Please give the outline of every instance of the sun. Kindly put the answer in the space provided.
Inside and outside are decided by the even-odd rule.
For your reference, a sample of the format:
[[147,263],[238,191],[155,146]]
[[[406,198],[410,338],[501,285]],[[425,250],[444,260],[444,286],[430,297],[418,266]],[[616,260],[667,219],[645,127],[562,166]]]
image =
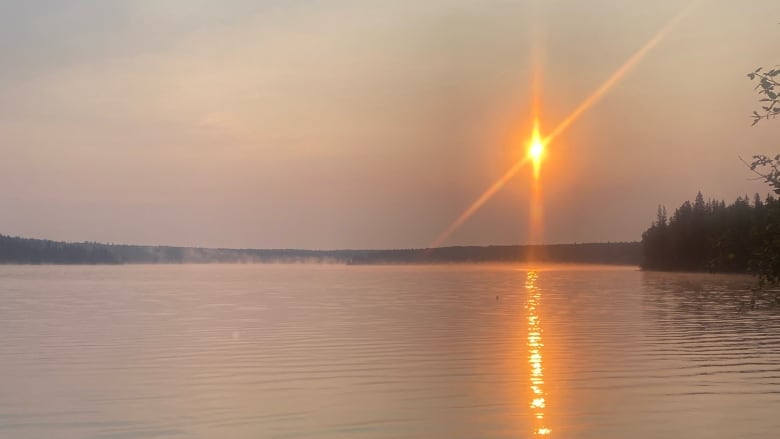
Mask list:
[[538,120],[535,120],[532,135],[529,143],[527,155],[531,161],[533,166],[534,179],[538,179],[539,177],[542,159],[545,154],[545,143],[540,134]]
[[534,139],[531,144],[529,151],[529,156],[535,161],[540,160],[544,152],[544,146],[540,139]]

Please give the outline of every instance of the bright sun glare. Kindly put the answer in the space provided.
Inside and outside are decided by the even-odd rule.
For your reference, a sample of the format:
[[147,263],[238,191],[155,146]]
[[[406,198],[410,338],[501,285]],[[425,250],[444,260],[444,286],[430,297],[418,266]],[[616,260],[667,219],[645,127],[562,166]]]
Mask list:
[[533,124],[533,128],[528,150],[528,156],[536,163],[538,163],[542,157],[545,149],[545,143],[540,134],[539,121],[540,120],[536,119]]
[[529,150],[529,155],[535,160],[539,160],[544,152],[544,146],[539,139],[533,141]]
[[678,14],[663,28],[648,41],[622,65],[599,87],[586,99],[581,103],[561,122],[543,138],[539,135],[539,128],[538,119],[534,121],[534,130],[530,141],[527,145],[528,149],[524,157],[519,160],[501,177],[494,183],[456,218],[429,246],[431,248],[440,246],[466,221],[500,190],[530,161],[533,167],[534,182],[538,188],[539,184],[541,163],[546,154],[546,145],[551,145],[553,141],[582,115],[586,112],[648,54],[699,2],[691,1],[689,5]]
[[545,144],[540,134],[538,119],[534,123],[534,127],[528,149],[528,158],[532,161],[534,176],[535,180],[539,178],[541,163],[545,150]]

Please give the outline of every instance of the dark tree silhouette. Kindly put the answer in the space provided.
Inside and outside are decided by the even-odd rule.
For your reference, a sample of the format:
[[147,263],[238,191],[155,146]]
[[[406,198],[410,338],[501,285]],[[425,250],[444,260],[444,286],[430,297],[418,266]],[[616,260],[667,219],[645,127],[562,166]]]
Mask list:
[[755,88],[761,97],[760,102],[762,102],[762,112],[753,111],[753,126],[763,119],[775,118],[780,114],[780,92],[777,90],[780,89],[780,83],[777,81],[780,76],[780,68],[776,68],[765,71],[761,66],[747,75],[750,80],[754,80],[758,82]]
[[643,269],[727,272],[751,272],[757,274],[763,282],[777,282],[777,277],[771,274],[777,267],[777,246],[780,242],[778,234],[780,200],[771,195],[763,200],[757,193],[752,204],[747,196],[737,198],[734,203],[727,206],[723,201],[711,200],[705,202],[704,197],[699,192],[693,203],[685,201],[667,221],[665,208],[659,207],[657,218],[643,234]]
[[[752,270],[757,274],[762,285],[780,283],[780,208],[775,204],[757,207],[763,213],[764,223],[761,231],[762,239],[751,265]],[[753,126],[761,121],[777,117],[780,113],[780,68],[774,68],[766,70],[760,67],[746,76],[752,81],[757,81],[756,89],[760,97],[762,112],[753,111]],[[759,154],[753,156],[753,161],[749,164],[743,160],[748,167],[772,188],[776,194],[780,194],[780,154],[773,156]]]

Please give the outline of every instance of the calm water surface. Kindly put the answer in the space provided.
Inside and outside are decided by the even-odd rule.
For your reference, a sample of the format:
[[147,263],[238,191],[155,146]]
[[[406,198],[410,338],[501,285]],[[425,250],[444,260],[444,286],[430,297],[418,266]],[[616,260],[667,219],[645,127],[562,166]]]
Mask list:
[[0,265],[0,438],[575,438],[773,438],[780,432],[780,311],[767,308],[749,310],[749,277],[646,273],[624,268],[548,267],[535,270],[517,267],[214,266],[25,267]]

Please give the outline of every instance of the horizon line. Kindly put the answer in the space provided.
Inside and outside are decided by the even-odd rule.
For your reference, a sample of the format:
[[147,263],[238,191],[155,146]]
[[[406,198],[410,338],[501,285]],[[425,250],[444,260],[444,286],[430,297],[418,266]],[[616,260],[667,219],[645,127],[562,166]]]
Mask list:
[[359,248],[324,248],[264,247],[232,247],[185,245],[153,244],[138,244],[92,241],[87,240],[81,241],[73,241],[44,238],[6,235],[0,232],[0,238],[24,239],[69,244],[88,244],[108,246],[147,247],[216,250],[249,251],[300,251],[323,252],[356,251],[403,251],[426,250],[435,250],[455,248],[476,248],[499,247],[540,247],[563,246],[613,244],[628,244],[641,243],[641,240],[619,240],[571,242],[554,242],[537,244],[525,243],[503,244],[464,244],[433,247]]

